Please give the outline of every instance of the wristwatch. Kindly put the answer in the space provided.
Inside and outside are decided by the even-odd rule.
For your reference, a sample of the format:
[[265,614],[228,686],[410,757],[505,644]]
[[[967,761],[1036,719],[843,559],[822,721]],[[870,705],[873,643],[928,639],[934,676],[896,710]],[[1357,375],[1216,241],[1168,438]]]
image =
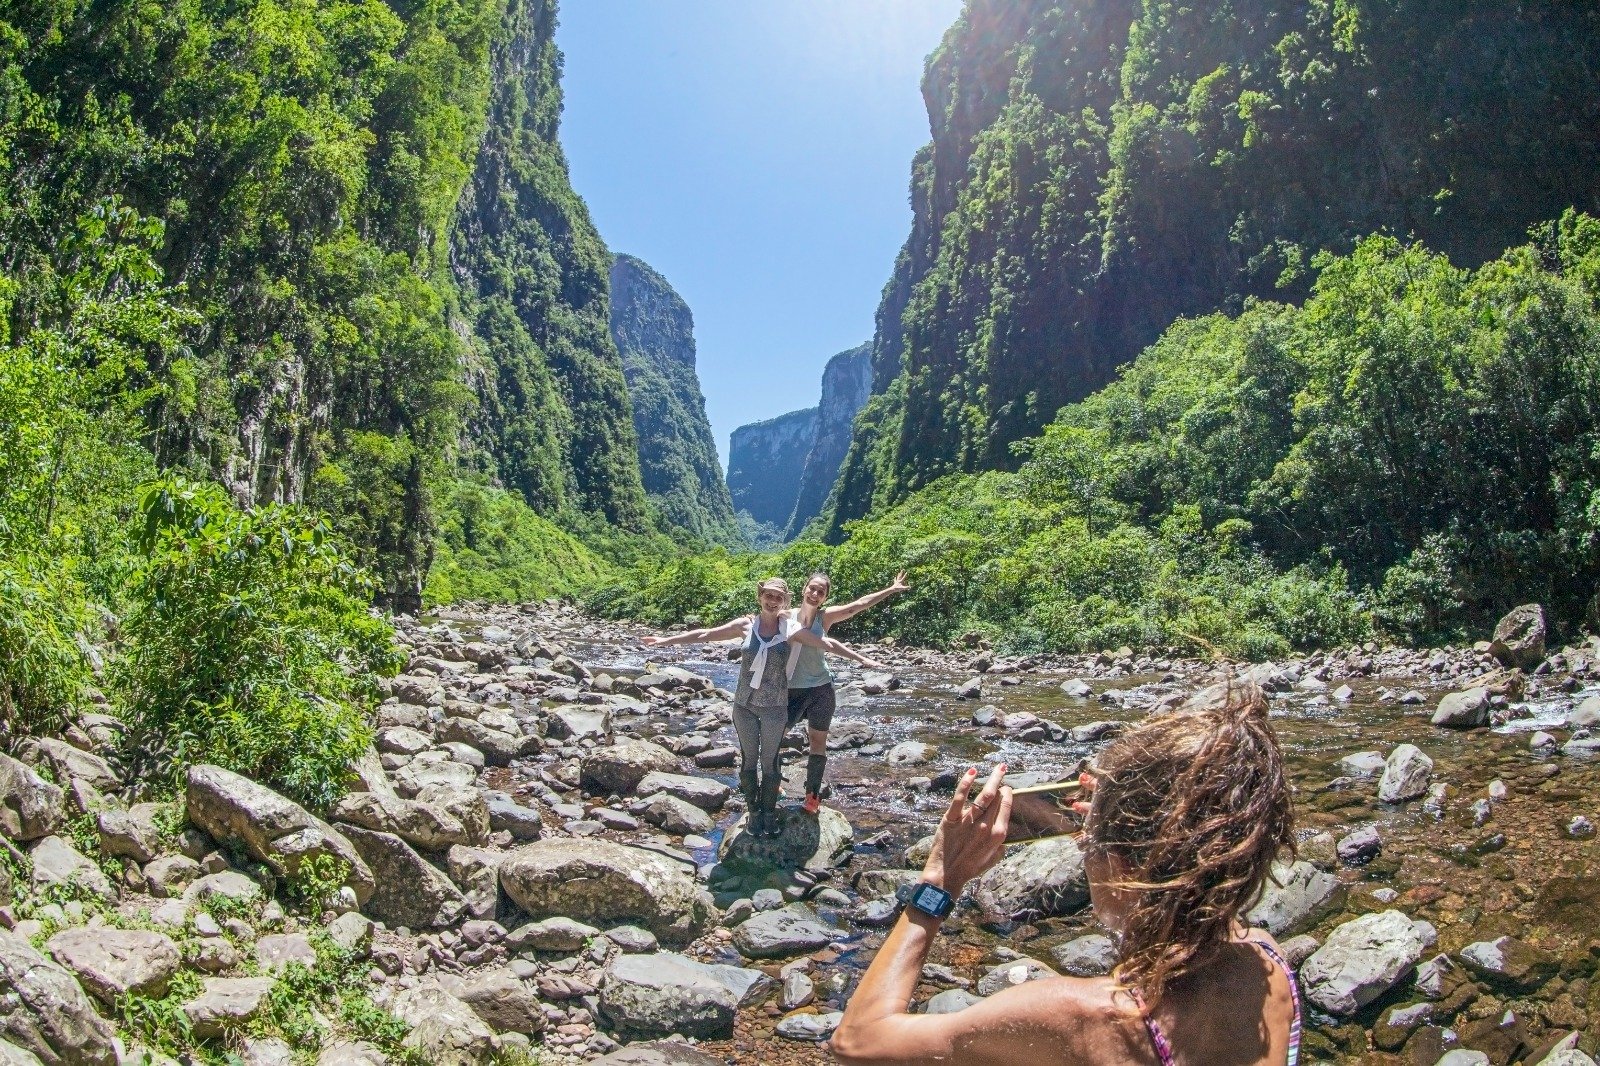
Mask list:
[[919,882],[911,885],[903,885],[896,891],[896,898],[898,902],[933,918],[942,920],[948,916],[954,908],[955,900],[951,894],[940,888],[926,882]]

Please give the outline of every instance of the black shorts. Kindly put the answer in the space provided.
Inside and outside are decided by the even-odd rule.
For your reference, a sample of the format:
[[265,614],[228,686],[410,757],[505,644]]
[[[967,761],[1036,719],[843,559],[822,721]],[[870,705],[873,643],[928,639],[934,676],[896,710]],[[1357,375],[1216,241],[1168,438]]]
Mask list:
[[804,688],[793,688],[788,691],[788,715],[786,728],[791,728],[804,718],[810,730],[826,732],[830,729],[836,706],[836,698],[833,683]]

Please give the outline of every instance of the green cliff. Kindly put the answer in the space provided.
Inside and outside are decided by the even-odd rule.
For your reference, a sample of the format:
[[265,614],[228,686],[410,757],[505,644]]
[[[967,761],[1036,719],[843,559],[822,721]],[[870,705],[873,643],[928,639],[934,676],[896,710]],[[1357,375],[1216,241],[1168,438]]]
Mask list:
[[912,165],[913,229],[883,295],[874,345],[874,397],[864,412],[822,526],[834,540],[844,525],[948,473],[1017,466],[1011,445],[1039,432],[1062,405],[1088,396],[1178,317],[1239,308],[1248,295],[1303,300],[1315,275],[1310,259],[1319,250],[1342,252],[1374,230],[1419,238],[1463,266],[1476,266],[1521,241],[1528,228],[1572,206],[1594,211],[1600,200],[1600,8],[1568,4],[1501,5],[1474,0],[1318,0],[1294,7],[1254,0],[1195,6],[1113,0],[1064,5],[1052,0],[972,0],[928,64],[923,87],[934,138]]
[[610,332],[622,359],[631,405],[644,489],[662,521],[706,543],[738,548],[744,546],[716,450],[696,371],[692,312],[667,281],[647,264],[633,256],[617,255],[610,270],[611,303]]

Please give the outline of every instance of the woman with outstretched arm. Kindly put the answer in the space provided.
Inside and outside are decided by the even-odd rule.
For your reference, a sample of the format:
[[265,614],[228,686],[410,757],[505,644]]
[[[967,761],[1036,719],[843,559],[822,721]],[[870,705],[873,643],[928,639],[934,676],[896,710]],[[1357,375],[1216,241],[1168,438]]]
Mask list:
[[[826,744],[836,706],[836,696],[832,678],[820,650],[802,645],[795,649],[796,664],[790,672],[787,728],[791,728],[803,719],[807,722],[809,746],[803,808],[809,814],[817,815],[821,804],[820,794],[827,761]],[[792,611],[796,625],[821,637],[832,627],[907,589],[905,571],[900,571],[889,586],[840,605],[826,606],[831,590],[831,576],[819,570],[811,575],[803,589],[801,606]]]
[[740,784],[749,812],[749,827],[753,836],[769,838],[779,834],[775,812],[780,785],[779,748],[787,724],[788,662],[794,646],[821,649],[876,669],[882,666],[831,638],[795,628],[785,614],[792,600],[787,584],[780,578],[769,578],[757,584],[759,613],[738,618],[717,627],[692,630],[668,636],[646,636],[641,641],[648,647],[701,643],[742,638],[744,645],[733,708],[733,721],[741,749]]

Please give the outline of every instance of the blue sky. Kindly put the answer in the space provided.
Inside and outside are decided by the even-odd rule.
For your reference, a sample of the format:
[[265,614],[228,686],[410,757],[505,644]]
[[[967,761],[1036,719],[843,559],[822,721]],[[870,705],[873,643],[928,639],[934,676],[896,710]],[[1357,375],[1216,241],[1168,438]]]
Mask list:
[[694,312],[700,376],[711,424],[725,464],[728,434],[737,426],[817,403],[822,366],[830,356],[870,338],[877,301],[910,225],[907,185],[912,154],[930,137],[919,85],[924,59],[959,13],[961,0],[564,0],[557,40],[565,54],[563,139],[577,192],[587,201],[603,239],[615,251],[637,255],[667,277]]

